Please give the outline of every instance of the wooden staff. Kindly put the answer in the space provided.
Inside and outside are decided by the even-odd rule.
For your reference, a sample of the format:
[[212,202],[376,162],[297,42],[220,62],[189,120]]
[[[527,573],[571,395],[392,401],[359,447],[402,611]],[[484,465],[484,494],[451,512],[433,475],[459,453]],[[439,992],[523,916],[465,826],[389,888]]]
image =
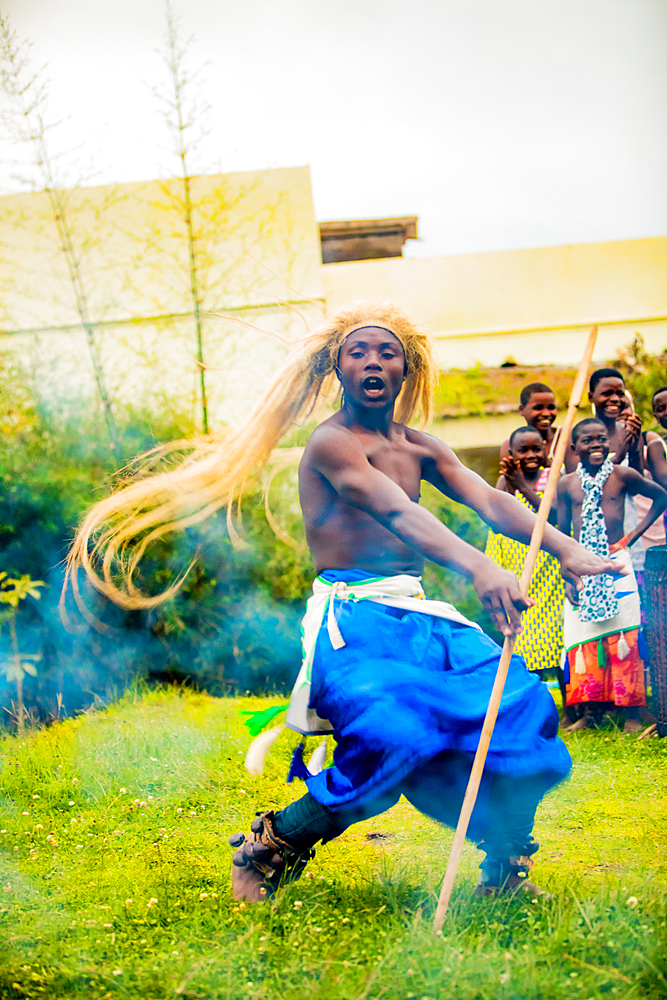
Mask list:
[[[473,763],[446,871],[440,893],[433,928],[436,933],[440,932],[445,918],[470,819],[476,800],[487,754],[494,728],[516,638],[516,634],[510,634],[505,639],[478,746]],[[533,571],[556,490],[561,468],[569,441],[577,407],[582,395],[597,337],[598,327],[594,326],[590,333],[584,354],[571,393],[567,413],[558,440],[543,496],[538,511],[520,581],[520,588],[524,596],[528,595]]]

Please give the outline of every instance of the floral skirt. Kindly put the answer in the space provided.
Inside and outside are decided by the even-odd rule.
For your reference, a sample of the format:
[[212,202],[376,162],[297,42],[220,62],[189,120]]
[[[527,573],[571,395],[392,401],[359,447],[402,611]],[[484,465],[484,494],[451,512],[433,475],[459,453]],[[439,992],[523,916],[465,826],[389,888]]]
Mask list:
[[[567,654],[570,671],[570,680],[567,686],[567,705],[591,702],[608,702],[620,707],[642,706],[646,704],[644,664],[638,650],[639,630],[634,629],[592,640],[575,649],[570,649]],[[623,659],[619,658],[618,647],[622,635],[629,650]],[[583,656],[585,673],[577,672],[577,666],[581,667],[581,659],[577,665],[577,657]]]

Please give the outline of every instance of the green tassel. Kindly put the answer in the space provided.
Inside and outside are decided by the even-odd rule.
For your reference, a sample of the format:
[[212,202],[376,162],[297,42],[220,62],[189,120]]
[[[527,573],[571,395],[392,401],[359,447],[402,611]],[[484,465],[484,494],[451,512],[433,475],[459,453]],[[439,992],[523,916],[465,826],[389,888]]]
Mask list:
[[602,639],[599,639],[597,653],[598,651],[598,667],[601,669],[605,669],[607,666],[607,659],[606,654],[604,648]]
[[250,733],[254,737],[258,736],[277,716],[286,711],[289,705],[289,700],[280,704],[258,712],[248,711],[241,711],[240,714],[249,716],[244,722]]

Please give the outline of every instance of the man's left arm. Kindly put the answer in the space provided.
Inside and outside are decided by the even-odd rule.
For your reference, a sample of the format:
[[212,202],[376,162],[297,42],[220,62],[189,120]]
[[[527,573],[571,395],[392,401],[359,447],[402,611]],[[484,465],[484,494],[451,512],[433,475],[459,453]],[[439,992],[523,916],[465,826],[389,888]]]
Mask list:
[[[424,463],[423,477],[448,497],[472,508],[495,531],[515,539],[525,544],[529,544],[536,517],[526,506],[508,494],[492,488],[482,478],[462,464],[451,449],[437,438],[430,438],[433,443],[431,458]],[[581,576],[608,573],[619,575],[618,567],[608,560],[604,560],[587,551],[572,538],[559,531],[549,524],[545,524],[542,547],[558,559],[564,579],[579,587]]]

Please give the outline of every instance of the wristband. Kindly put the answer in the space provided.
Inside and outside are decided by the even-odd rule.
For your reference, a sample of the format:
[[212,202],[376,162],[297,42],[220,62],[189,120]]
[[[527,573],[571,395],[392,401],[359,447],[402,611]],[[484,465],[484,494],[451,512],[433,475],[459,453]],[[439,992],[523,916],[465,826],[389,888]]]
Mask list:
[[615,553],[628,545],[628,536],[624,535],[619,541],[609,546],[609,551],[610,555]]

